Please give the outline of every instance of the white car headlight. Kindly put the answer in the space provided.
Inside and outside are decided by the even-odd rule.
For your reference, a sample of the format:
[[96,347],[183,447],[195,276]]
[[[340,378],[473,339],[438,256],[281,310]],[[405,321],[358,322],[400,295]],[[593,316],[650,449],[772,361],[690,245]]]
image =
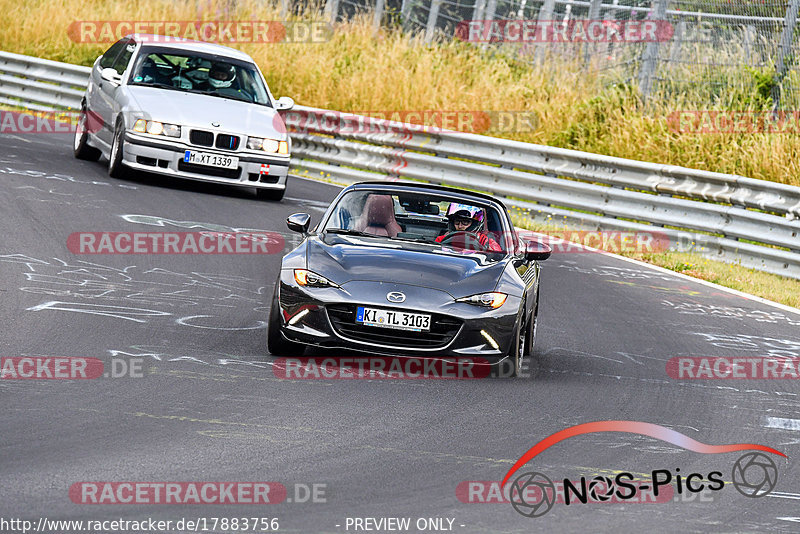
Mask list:
[[133,130],[140,133],[147,133],[153,135],[162,135],[172,137],[180,137],[181,133],[181,128],[179,125],[164,123],[156,121],[141,119],[137,119],[134,125]]
[[316,287],[329,287],[340,288],[337,284],[318,274],[306,269],[295,269],[294,272],[295,281],[301,286]]
[[248,137],[247,148],[251,150],[262,150],[269,153],[288,154],[288,141],[280,141],[268,138]]
[[478,306],[480,306],[494,309],[498,308],[504,304],[507,298],[506,294],[498,292],[487,292],[489,293],[484,293],[456,299],[457,302],[463,302]]

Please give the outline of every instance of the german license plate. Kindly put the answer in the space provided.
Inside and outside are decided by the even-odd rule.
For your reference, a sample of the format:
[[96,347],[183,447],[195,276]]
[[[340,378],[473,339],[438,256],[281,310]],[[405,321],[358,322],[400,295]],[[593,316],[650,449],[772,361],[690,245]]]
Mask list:
[[413,331],[429,331],[431,316],[426,314],[411,313],[394,310],[388,310],[363,307],[357,307],[356,322],[368,326],[390,328]]
[[220,168],[235,169],[238,167],[238,157],[217,154],[211,153],[186,150],[184,157],[184,162],[194,164]]

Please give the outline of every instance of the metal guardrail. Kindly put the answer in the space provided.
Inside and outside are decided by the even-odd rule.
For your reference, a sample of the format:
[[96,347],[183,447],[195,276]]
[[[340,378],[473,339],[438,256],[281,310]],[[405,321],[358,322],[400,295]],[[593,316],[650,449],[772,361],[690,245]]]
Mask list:
[[[800,188],[738,176],[638,161],[414,125],[301,106],[283,114],[293,138],[293,172],[329,175],[343,182],[382,179],[410,179],[486,191],[503,198],[508,205],[527,211],[534,220],[601,230],[653,231],[669,236],[671,241],[712,258],[794,278],[800,279]],[[36,109],[60,107],[77,108],[88,76],[88,68],[0,52],[0,102]],[[340,124],[359,125],[342,129]]]
[[17,106],[21,105],[30,109],[45,111],[56,109],[75,109],[79,107],[91,69],[86,67],[0,51],[0,103]]

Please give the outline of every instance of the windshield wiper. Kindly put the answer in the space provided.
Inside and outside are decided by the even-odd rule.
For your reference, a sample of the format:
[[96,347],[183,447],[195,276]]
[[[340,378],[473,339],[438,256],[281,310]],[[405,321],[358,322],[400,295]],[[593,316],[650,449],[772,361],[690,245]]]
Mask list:
[[182,89],[169,84],[157,82],[135,82],[130,85],[150,87],[167,89],[176,90],[182,91]]
[[385,237],[383,236],[378,236],[378,235],[360,231],[350,229],[336,228],[331,228],[323,231],[326,233],[330,233],[342,235],[346,235],[368,237]]
[[424,237],[401,237],[397,236],[390,239],[394,240],[398,240],[410,242],[421,243],[432,244],[437,245],[439,244],[431,240]]

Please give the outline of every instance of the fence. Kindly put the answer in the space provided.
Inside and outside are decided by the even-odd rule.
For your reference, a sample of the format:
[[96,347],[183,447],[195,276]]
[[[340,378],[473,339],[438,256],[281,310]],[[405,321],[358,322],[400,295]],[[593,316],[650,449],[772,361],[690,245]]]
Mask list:
[[472,20],[563,22],[577,26],[576,22],[596,20],[607,26],[623,27],[631,22],[666,21],[664,34],[655,42],[550,42],[508,42],[498,38],[488,45],[526,61],[537,62],[547,57],[571,59],[581,57],[585,69],[602,73],[608,80],[637,84],[645,97],[654,92],[676,95],[693,103],[709,105],[720,101],[737,109],[749,105],[771,105],[785,109],[800,109],[800,81],[796,69],[798,0],[498,0],[327,0],[327,12],[333,21],[350,18],[358,12],[371,11],[375,25],[396,24],[421,35],[428,42],[437,37],[454,38],[460,22]]
[[[283,115],[293,135],[293,174],[325,174],[343,182],[409,179],[486,191],[503,198],[507,204],[525,211],[535,220],[562,223],[604,230],[656,230],[677,243],[692,242],[694,251],[710,257],[800,279],[800,188],[742,177],[625,159],[357,116],[300,106]],[[88,69],[0,52],[0,100],[35,109],[72,104],[76,85],[85,85]],[[338,126],[345,121],[363,126],[344,130]],[[25,91],[27,85],[40,90]]]

